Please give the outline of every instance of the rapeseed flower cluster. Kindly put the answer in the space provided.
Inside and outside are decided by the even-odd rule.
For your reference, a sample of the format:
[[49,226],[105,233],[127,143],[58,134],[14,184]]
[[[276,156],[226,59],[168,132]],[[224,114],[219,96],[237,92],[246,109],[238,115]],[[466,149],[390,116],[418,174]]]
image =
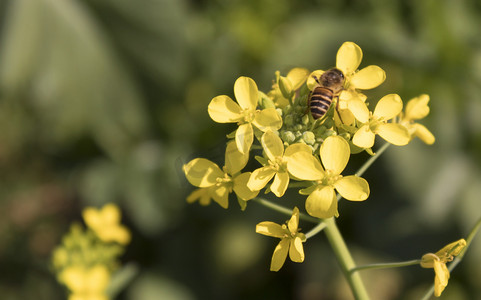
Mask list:
[[[331,106],[322,118],[314,119],[309,112],[309,96],[318,84],[315,79],[320,77],[325,71],[319,70],[309,71],[303,68],[294,68],[284,77],[277,71],[271,90],[265,93],[260,91],[252,78],[240,77],[234,83],[235,102],[230,96],[222,95],[213,98],[208,107],[208,114],[216,123],[235,123],[238,127],[228,136],[223,169],[212,161],[202,158],[195,158],[182,167],[188,181],[197,188],[187,198],[188,202],[199,201],[201,205],[208,205],[212,200],[224,208],[228,208],[229,195],[234,195],[242,209],[246,208],[248,201],[258,196],[260,191],[271,192],[278,198],[282,198],[289,187],[298,187],[304,203],[305,210],[309,215],[320,219],[338,217],[338,197],[353,201],[365,201],[370,195],[369,183],[358,175],[343,174],[352,154],[364,151],[372,155],[376,135],[389,143],[400,146],[408,144],[415,136],[428,144],[434,143],[434,137],[425,126],[413,122],[425,117],[429,112],[427,95],[422,95],[408,102],[404,112],[402,98],[396,94],[389,94],[376,101],[375,109],[370,110],[370,101],[363,91],[375,88],[384,82],[386,75],[381,67],[373,65],[358,69],[362,61],[362,49],[353,42],[345,42],[338,51],[336,58],[336,68],[344,74],[342,90],[333,97]],[[289,249],[290,258],[298,262],[303,261],[302,243],[305,239],[297,228],[299,210],[294,208],[291,220],[287,226],[263,222],[258,225],[257,232],[282,239],[274,254],[271,269],[277,271],[282,265]],[[252,156],[261,166],[244,170]]]
[[118,258],[124,251],[125,246],[129,243],[131,238],[130,231],[120,223],[121,216],[119,208],[113,204],[106,204],[103,208],[99,209],[88,207],[84,209],[82,215],[87,228],[83,228],[80,224],[76,223],[72,225],[69,233],[63,237],[62,244],[54,249],[52,257],[52,267],[57,276],[57,280],[67,288],[70,300],[109,300],[106,290],[110,283],[112,274],[119,266]]

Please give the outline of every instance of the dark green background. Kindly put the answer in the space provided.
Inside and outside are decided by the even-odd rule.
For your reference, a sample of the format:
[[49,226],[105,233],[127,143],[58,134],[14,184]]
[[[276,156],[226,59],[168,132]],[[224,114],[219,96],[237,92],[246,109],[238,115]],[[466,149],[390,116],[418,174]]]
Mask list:
[[[207,207],[186,204],[185,198],[192,189],[181,172],[181,165],[195,157],[206,157],[222,165],[226,136],[234,126],[214,123],[207,114],[207,105],[214,95],[231,95],[235,79],[241,75],[253,78],[263,92],[269,91],[276,69],[285,74],[291,68],[325,69],[334,66],[336,51],[344,41],[354,41],[365,53],[361,67],[377,64],[387,72],[387,80],[378,88],[366,93],[373,104],[384,94],[399,93],[404,101],[425,92],[431,96],[431,114],[421,122],[436,135],[436,143],[430,147],[416,140],[406,147],[391,147],[365,175],[373,191],[366,203],[341,202],[339,224],[357,261],[367,263],[416,259],[466,235],[481,214],[481,2],[473,0],[348,1],[230,0],[205,1],[171,0],[0,0],[0,299],[64,299],[63,291],[47,268],[50,252],[87,204],[99,206],[112,200],[123,209],[125,223],[133,230],[133,240],[122,260],[137,263],[141,271],[118,298],[139,300],[162,299],[347,299],[351,297],[323,233],[305,243],[306,261],[300,265],[288,261],[278,274],[268,271],[270,259],[277,240],[255,234],[255,224],[267,220],[283,223],[286,218],[252,202],[243,213],[234,200],[227,211],[214,204]],[[402,269],[362,272],[373,299],[418,299],[433,282],[435,272],[415,266]],[[441,299],[481,299],[481,237],[477,237],[462,263],[455,270]],[[278,203],[303,206],[303,198],[294,191]],[[353,159],[352,171],[368,157],[362,154]],[[300,223],[307,230],[313,225]]]

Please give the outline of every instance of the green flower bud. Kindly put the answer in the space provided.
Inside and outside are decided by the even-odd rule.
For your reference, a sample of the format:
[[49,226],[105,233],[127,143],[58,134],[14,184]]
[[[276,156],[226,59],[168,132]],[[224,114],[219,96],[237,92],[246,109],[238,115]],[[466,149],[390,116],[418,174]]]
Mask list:
[[316,139],[314,133],[310,131],[307,131],[302,134],[302,138],[306,144],[311,145],[313,145],[316,141]]
[[275,108],[275,105],[273,101],[265,94],[261,92],[259,92],[260,96],[259,103],[260,107],[264,109],[269,108]]
[[294,126],[296,124],[294,116],[290,114],[284,116],[284,124],[289,127]]
[[294,142],[296,138],[296,137],[292,131],[283,131],[281,134],[281,136],[282,140],[290,144]]
[[306,113],[304,116],[303,114],[301,121],[302,119],[301,123],[305,125],[307,125],[309,122],[309,117]]
[[282,94],[286,99],[290,99],[292,96],[293,91],[292,90],[292,85],[289,79],[285,78],[287,77],[280,76],[278,82],[279,88]]
[[347,132],[343,132],[345,133],[338,134],[342,137],[347,141],[349,141],[351,137],[351,134]]

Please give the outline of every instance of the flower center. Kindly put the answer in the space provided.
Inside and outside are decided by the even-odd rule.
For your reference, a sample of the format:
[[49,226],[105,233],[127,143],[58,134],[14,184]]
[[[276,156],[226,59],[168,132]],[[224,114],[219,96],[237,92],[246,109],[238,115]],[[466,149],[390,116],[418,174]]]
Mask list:
[[343,176],[333,172],[330,170],[325,170],[325,176],[322,180],[321,184],[328,186],[333,186],[335,182],[336,182]]
[[243,119],[244,123],[251,123],[255,118],[255,114],[256,110],[248,109],[242,111]]
[[287,171],[287,162],[282,158],[284,157],[274,157],[276,158],[272,161],[273,160],[269,160],[270,167],[276,171],[276,172],[283,171]]

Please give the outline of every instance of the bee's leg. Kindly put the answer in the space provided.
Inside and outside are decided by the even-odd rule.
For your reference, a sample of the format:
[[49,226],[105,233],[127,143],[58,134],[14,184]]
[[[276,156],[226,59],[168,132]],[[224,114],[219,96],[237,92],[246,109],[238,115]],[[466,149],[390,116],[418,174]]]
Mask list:
[[312,75],[312,76],[316,82],[320,85],[322,85],[320,81],[319,77],[318,77],[314,75]]
[[339,111],[339,96],[336,96],[336,101],[335,114],[336,112],[338,116],[340,121],[341,121],[342,124],[345,124],[343,120],[342,119],[341,115]]

